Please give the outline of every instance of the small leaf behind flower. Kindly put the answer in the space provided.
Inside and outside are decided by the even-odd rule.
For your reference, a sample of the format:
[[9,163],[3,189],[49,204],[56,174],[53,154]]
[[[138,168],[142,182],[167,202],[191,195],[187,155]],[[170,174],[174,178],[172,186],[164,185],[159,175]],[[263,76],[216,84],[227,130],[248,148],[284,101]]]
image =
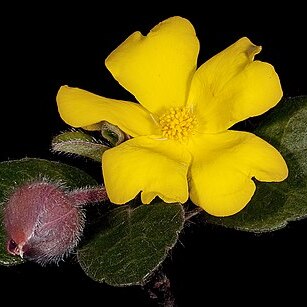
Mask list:
[[168,252],[175,244],[178,238],[178,233],[182,230],[184,222],[184,212],[181,204],[167,204],[160,202],[149,205],[143,205],[133,208],[129,205],[121,206],[107,213],[103,218],[101,222],[102,228],[83,246],[78,250],[78,258],[81,266],[87,275],[96,281],[109,283],[109,285],[118,286],[144,284],[153,271],[159,266],[166,257]]
[[101,162],[102,153],[110,147],[101,143],[91,136],[81,131],[67,131],[62,133],[55,137],[52,141],[52,150],[56,152],[66,153],[70,154],[74,154],[86,157],[96,161]]
[[272,231],[286,226],[288,222],[300,219],[307,217],[307,95],[285,99],[265,117],[263,122],[254,133],[267,141],[278,149],[286,160],[289,170],[289,176],[284,182],[278,183],[270,183],[256,182],[257,187],[256,192],[251,201],[242,211],[233,216],[224,218],[217,218],[206,214],[206,221],[237,229],[256,232],[261,232]]
[[78,188],[86,186],[96,186],[97,182],[85,172],[77,168],[61,163],[40,159],[33,159],[27,158],[25,159],[17,160],[0,163],[0,226],[0,264],[8,266],[18,264],[23,262],[21,258],[9,255],[6,250],[6,240],[2,222],[3,216],[3,206],[11,190],[20,184],[26,181],[32,181],[39,178],[46,177],[57,182],[61,181],[69,188]]
[[123,142],[126,138],[127,137],[125,133],[116,126],[106,121],[102,121],[104,122],[101,122],[101,133],[102,137],[106,139],[109,142],[112,147],[116,146]]

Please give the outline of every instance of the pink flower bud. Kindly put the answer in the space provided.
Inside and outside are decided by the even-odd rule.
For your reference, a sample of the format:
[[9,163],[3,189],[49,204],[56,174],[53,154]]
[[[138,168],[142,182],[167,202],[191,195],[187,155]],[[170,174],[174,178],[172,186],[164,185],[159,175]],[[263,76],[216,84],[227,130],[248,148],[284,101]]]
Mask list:
[[4,224],[7,235],[7,251],[13,255],[17,255],[28,260],[34,261],[43,265],[50,262],[57,262],[72,252],[78,243],[82,234],[85,222],[85,218],[82,205],[107,199],[104,188],[83,189],[72,191],[66,191],[60,184],[48,182],[46,180],[36,181],[37,182],[26,183],[16,188],[10,196],[6,204],[4,214]]

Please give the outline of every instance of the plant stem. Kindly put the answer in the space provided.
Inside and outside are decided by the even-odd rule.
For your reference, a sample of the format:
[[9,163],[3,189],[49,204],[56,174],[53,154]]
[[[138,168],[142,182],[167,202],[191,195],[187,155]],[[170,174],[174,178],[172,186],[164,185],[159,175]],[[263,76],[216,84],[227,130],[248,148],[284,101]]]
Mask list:
[[156,302],[158,306],[167,307],[176,307],[175,298],[172,291],[170,281],[166,274],[160,269],[152,276],[150,280],[144,287],[144,288],[148,293],[150,298]]

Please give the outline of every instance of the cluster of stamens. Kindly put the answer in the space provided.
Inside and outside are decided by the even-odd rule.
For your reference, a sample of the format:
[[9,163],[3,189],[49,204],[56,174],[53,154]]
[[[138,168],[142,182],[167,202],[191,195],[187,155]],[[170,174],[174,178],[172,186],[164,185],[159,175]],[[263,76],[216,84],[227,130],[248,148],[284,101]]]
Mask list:
[[162,132],[163,137],[167,138],[181,141],[186,139],[192,133],[194,128],[196,124],[196,120],[194,115],[190,109],[186,107],[180,108],[171,108],[168,112],[164,114],[159,118],[159,122]]

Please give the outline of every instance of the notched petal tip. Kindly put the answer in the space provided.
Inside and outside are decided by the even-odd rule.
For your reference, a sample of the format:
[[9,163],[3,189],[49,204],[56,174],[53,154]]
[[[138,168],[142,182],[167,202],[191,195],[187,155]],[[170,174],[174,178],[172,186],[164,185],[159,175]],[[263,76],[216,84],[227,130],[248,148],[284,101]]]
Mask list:
[[202,130],[208,133],[225,131],[236,123],[251,117],[260,115],[276,105],[280,100],[282,96],[282,90],[279,78],[274,68],[271,64],[253,59],[262,50],[261,46],[257,46],[250,41],[247,37],[243,37],[233,44],[210,59],[197,70],[193,79],[190,92],[189,101],[198,107],[203,116],[199,118]]
[[235,131],[231,130],[220,134],[204,135],[195,140],[195,144],[191,144],[190,152],[193,152],[194,159],[190,169],[190,195],[192,202],[201,207],[207,212],[212,215],[221,217],[233,215],[242,210],[250,201],[255,191],[256,187],[253,177],[259,181],[270,182],[278,182],[284,180],[288,174],[288,169],[285,161],[280,153],[270,144],[255,135],[251,133]]
[[138,137],[127,141],[116,147],[106,151],[103,155],[103,175],[108,195],[112,203],[120,204],[125,203],[136,197],[141,191],[141,199],[144,204],[148,204],[157,196],[166,202],[185,202],[188,197],[188,192],[187,173],[191,158],[190,154],[175,142],[171,141],[161,141],[148,137]]
[[105,61],[106,66],[116,80],[127,90],[135,96],[136,100],[152,113],[158,113],[163,111],[167,107],[182,107],[186,102],[192,76],[195,72],[197,61],[197,57],[199,50],[199,43],[193,26],[187,19],[177,16],[166,19],[157,25],[144,37],[138,30],[132,34],[109,55]]
[[193,26],[189,20],[180,16],[174,16],[162,21],[153,28],[149,33],[149,35],[151,34],[159,31],[165,27],[167,30],[168,31],[173,31],[171,30],[178,31],[179,27],[181,30],[182,31],[191,31],[195,33],[195,30]]
[[248,59],[251,61],[253,61],[255,56],[256,55],[260,53],[262,49],[262,46],[258,46],[252,43],[250,39],[246,37],[242,37],[242,38],[238,40],[235,44],[237,44],[238,48],[242,49],[242,51],[246,54]]
[[121,57],[120,53],[123,53],[123,57],[124,55],[126,50],[130,48],[131,45],[136,44],[143,39],[144,39],[144,37],[140,31],[136,31],[133,33],[123,42],[113,51],[109,54],[105,60],[105,64],[106,68],[110,71],[115,79],[117,79],[117,77],[120,72],[120,64],[117,60],[117,57]]
[[177,196],[175,192],[170,198],[170,195],[167,196],[161,193],[157,192],[144,192],[144,190],[141,194],[141,200],[143,204],[149,204],[157,197],[159,197],[163,202],[168,203],[179,203],[183,204],[186,203],[189,197],[189,193],[187,188],[186,191],[182,190],[180,192],[182,193],[176,193],[178,194]]

